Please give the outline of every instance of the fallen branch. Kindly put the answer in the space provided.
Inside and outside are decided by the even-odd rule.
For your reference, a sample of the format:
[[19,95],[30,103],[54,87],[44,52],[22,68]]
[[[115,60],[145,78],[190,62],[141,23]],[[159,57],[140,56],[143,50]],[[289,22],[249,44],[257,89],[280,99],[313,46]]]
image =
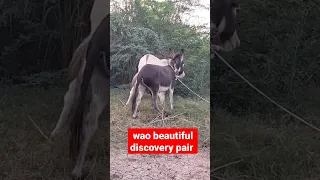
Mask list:
[[121,100],[120,98],[117,99],[120,101],[123,106],[126,106]]
[[[153,121],[152,121],[148,124],[152,124],[156,122],[159,122],[167,120],[172,119],[180,115],[185,114],[186,113],[180,113],[176,115],[171,117],[166,117],[166,118]],[[158,116],[157,115],[157,117],[158,117]]]
[[46,136],[36,124],[28,114],[29,121],[30,120],[37,129],[41,134],[41,135],[47,139],[51,144],[53,144],[51,140]]
[[235,164],[242,162],[244,160],[239,160],[237,161],[231,162],[224,165],[218,167],[211,170],[211,172],[213,172],[225,167]]

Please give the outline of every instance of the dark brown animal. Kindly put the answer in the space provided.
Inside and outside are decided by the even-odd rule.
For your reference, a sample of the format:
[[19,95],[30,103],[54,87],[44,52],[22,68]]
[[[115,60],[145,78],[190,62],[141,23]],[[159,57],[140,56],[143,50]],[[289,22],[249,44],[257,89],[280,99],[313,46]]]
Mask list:
[[237,34],[236,27],[237,27],[236,18],[237,12],[240,7],[238,1],[239,0],[211,0],[211,23],[212,21],[211,28],[211,41],[215,44],[216,44],[216,39],[218,36],[222,44],[218,45],[213,45],[213,47],[215,50],[228,52],[231,51],[237,47],[240,46],[240,41]]
[[[127,99],[126,105],[128,105],[133,96],[134,90],[135,85],[137,77],[139,72],[142,68],[144,65],[148,64],[152,64],[162,66],[167,66],[169,62],[175,55],[175,53],[169,48],[170,53],[166,56],[166,59],[160,59],[155,56],[151,54],[147,54],[142,57],[139,61],[138,67],[138,71],[134,76],[132,79],[131,84],[131,88],[128,100]],[[159,94],[159,98],[162,98],[161,95],[162,94]],[[150,91],[146,91],[150,94],[152,93]],[[184,77],[179,77],[182,78]]]
[[175,79],[178,77],[184,77],[184,50],[182,49],[180,53],[174,56],[172,60],[169,60],[169,65],[165,66],[160,66],[151,64],[147,64],[142,67],[138,74],[136,84],[134,89],[134,93],[132,101],[132,117],[135,118],[137,117],[137,113],[138,107],[141,101],[141,99],[146,90],[150,90],[152,97],[152,105],[157,112],[161,113],[156,101],[157,100],[157,96],[159,93],[160,100],[162,105],[164,102],[164,97],[166,92],[169,91],[169,95],[171,111],[173,111],[173,95]]

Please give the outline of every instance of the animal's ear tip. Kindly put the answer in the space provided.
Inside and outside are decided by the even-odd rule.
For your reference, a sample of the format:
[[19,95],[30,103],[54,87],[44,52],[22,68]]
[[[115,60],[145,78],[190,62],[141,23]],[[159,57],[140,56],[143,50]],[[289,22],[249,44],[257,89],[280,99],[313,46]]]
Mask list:
[[182,54],[184,51],[183,47],[181,50]]

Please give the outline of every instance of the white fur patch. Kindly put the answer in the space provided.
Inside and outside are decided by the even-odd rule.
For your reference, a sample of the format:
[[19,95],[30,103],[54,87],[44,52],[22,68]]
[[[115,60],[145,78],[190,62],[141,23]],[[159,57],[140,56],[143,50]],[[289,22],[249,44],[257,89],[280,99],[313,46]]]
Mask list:
[[232,37],[222,45],[222,49],[220,50],[227,52],[228,52],[239,46],[240,46],[240,41],[237,34],[237,31],[235,31]]
[[180,79],[183,78],[185,75],[184,71],[181,75],[180,75],[176,77]]
[[225,28],[226,24],[226,17],[224,16],[221,21],[218,27],[217,26],[218,32],[217,34],[219,34],[223,32]]
[[[164,59],[160,59],[151,54],[147,54],[143,56],[139,61],[138,68],[138,73],[142,68],[142,67],[146,65],[146,64],[150,64],[162,66],[167,66],[169,64],[168,60]],[[148,55],[148,60],[147,58]]]
[[170,86],[167,87],[163,86],[159,86],[159,92],[164,92],[168,90],[169,90]]

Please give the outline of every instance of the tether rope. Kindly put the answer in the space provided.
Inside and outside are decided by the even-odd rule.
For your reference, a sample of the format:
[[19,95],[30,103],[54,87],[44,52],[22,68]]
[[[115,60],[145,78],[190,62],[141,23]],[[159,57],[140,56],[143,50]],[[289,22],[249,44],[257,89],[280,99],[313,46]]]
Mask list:
[[213,49],[212,50],[217,57],[221,60],[234,72],[242,79],[254,89],[259,93],[262,95],[274,104],[289,114],[296,118],[300,121],[312,128],[319,132],[320,132],[320,129],[312,124],[303,119],[279,104],[264,93],[256,87],[251,83],[244,77],[235,69],[222,57]]
[[210,104],[210,101],[207,100],[202,97],[196,93],[192,90],[179,79],[177,78],[178,81],[182,84],[189,90],[194,94],[204,101]]

